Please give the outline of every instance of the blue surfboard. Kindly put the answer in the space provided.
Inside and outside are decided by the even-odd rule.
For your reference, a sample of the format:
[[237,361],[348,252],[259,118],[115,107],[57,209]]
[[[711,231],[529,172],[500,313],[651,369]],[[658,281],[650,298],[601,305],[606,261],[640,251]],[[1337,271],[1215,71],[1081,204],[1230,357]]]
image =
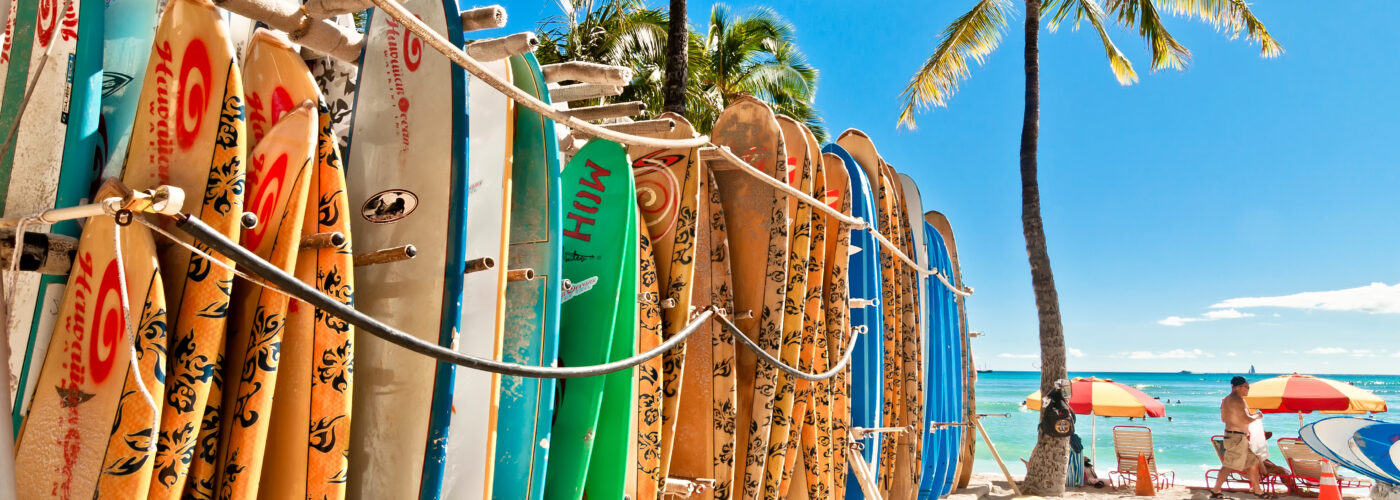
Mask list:
[[1380,471],[1368,467],[1360,461],[1358,456],[1350,447],[1349,443],[1357,431],[1367,426],[1384,422],[1372,419],[1352,417],[1331,417],[1306,425],[1299,431],[1300,437],[1310,448],[1329,460],[1358,473],[1380,482],[1392,483],[1393,481]]
[[1356,445],[1355,450],[1360,452],[1362,456],[1390,476],[1389,484],[1400,484],[1400,469],[1397,465],[1397,459],[1400,455],[1400,423],[1383,423],[1369,425],[1358,430],[1353,435],[1352,442]]
[[[878,304],[881,300],[879,259],[880,251],[878,244],[870,234],[864,231],[852,231],[849,267],[849,283],[851,300],[864,299],[874,301],[873,305],[865,307],[852,307],[850,313],[852,328],[865,327],[865,332],[857,341],[851,364],[851,427],[873,428],[882,426],[883,376],[883,344],[879,341],[883,336],[883,318]],[[874,199],[870,184],[864,170],[844,148],[834,144],[827,144],[821,151],[835,154],[843,160],[851,181],[852,215],[868,221],[874,220]],[[869,437],[862,441],[861,455],[866,462],[873,462],[878,455],[879,438]],[[853,472],[847,471],[846,499],[863,499],[864,495]],[[878,468],[872,468],[872,474],[878,474]]]
[[[936,277],[927,276],[930,339],[926,353],[929,364],[926,373],[927,414],[930,422],[956,422],[961,420],[961,367],[960,333],[955,296]],[[952,490],[961,440],[961,427],[943,427],[932,432],[924,448],[924,467],[919,499],[932,499],[946,495]],[[923,222],[923,230],[928,242],[928,263],[942,274],[951,276],[951,262],[944,239],[929,223]]]

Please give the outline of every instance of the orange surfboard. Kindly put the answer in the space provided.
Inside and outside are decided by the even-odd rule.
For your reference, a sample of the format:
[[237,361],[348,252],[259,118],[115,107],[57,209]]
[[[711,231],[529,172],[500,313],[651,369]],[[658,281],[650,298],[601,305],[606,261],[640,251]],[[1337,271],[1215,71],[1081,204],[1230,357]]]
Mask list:
[[[145,498],[151,475],[155,444],[152,440],[153,424],[159,421],[163,396],[167,323],[165,298],[152,235],[146,227],[136,223],[119,228],[112,217],[92,217],[84,228],[36,392],[16,446],[17,491],[20,498],[94,498],[98,491],[113,498]],[[114,180],[100,188],[98,198],[121,196],[125,189]],[[116,255],[116,231],[120,231],[121,259]],[[123,303],[123,280],[127,303]]]

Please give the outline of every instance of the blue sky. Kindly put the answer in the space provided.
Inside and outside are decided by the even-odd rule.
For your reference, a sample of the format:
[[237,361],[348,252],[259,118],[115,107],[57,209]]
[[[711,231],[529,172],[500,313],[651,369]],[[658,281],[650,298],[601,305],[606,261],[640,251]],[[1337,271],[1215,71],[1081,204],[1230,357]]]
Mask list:
[[[1400,137],[1400,60],[1394,56],[1391,20],[1400,14],[1400,2],[1317,2],[1273,0],[1252,7],[1287,51],[1280,59],[1261,60],[1257,46],[1226,38],[1200,22],[1168,17],[1167,26],[1194,55],[1187,70],[1150,72],[1146,44],[1122,29],[1114,33],[1117,44],[1133,61],[1142,80],[1129,88],[1116,84],[1092,30],[1042,32],[1040,177],[1044,218],[1073,370],[1244,371],[1252,363],[1262,372],[1400,373],[1400,155],[1394,147]],[[971,6],[974,0],[878,2],[879,8],[853,8],[851,2],[766,2],[796,26],[799,45],[820,73],[817,105],[833,134],[854,126],[872,135],[884,159],[918,180],[926,207],[943,211],[954,223],[966,282],[977,290],[968,302],[970,329],[986,333],[974,343],[980,365],[1000,370],[1034,369],[1038,350],[1036,317],[1021,230],[1017,155],[1023,100],[1020,12],[996,53],[965,82],[948,107],[921,113],[915,132],[895,128],[903,85],[933,49],[940,29]],[[513,31],[532,29],[537,20],[559,13],[553,1],[506,1]],[[690,1],[690,22],[706,22],[711,3]],[[740,10],[756,2],[730,2]]]

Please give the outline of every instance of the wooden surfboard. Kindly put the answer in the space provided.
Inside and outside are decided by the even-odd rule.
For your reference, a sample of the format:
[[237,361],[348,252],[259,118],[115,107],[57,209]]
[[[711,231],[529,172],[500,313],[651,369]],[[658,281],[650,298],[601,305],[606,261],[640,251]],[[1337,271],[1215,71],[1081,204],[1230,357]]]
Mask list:
[[[850,327],[864,329],[851,362],[849,427],[873,428],[882,426],[884,419],[883,405],[884,317],[881,309],[884,291],[881,286],[880,257],[883,251],[867,231],[855,231],[850,234],[849,259],[849,300],[863,302],[849,307]],[[836,144],[829,144],[823,149],[840,157],[848,175],[852,205],[851,215],[870,221],[875,219],[875,195],[862,165],[844,148]],[[846,478],[835,477],[848,499],[865,498],[851,467],[860,466],[870,468],[872,473],[878,473],[880,465],[878,458],[882,440],[875,436],[867,436],[858,442],[862,444],[860,455],[866,464],[850,464],[837,470],[837,474]]]
[[[468,85],[470,124],[469,132],[470,183],[467,215],[465,257],[468,261],[491,259],[497,265],[487,269],[468,273],[463,277],[461,325],[457,346],[458,351],[490,359],[501,359],[501,338],[505,317],[506,270],[511,212],[511,184],[515,103],[479,79],[471,78]],[[441,495],[448,498],[490,498],[495,457],[495,428],[501,376],[483,371],[453,368],[449,413],[443,416],[435,405],[432,433],[446,437],[444,449],[438,450],[437,441],[430,445],[430,461],[441,453],[442,466]],[[512,80],[509,60],[482,62],[491,71],[508,82]]]
[[[750,177],[749,173],[724,169],[715,171],[716,188],[722,201],[729,241],[736,324],[771,355],[779,356],[782,342],[788,263],[788,196]],[[754,353],[739,350],[736,354],[738,402],[737,450],[743,454],[743,475],[735,477],[742,482],[734,495],[742,500],[751,500],[761,494],[773,416],[773,396],[776,389],[776,369],[760,362]],[[769,106],[753,97],[740,97],[724,110],[713,128],[711,136],[715,144],[728,147],[751,166],[776,179],[787,182],[786,155],[782,132]]]
[[[81,239],[48,354],[31,411],[17,443],[16,479],[19,498],[94,498],[98,492],[120,498],[145,498],[152,470],[152,425],[160,419],[167,328],[164,295],[151,231],[138,224],[118,228],[113,218],[101,216],[89,219]],[[125,189],[114,182],[102,188],[100,196],[121,196]],[[116,253],[118,229],[120,233],[121,259]]]
[[[793,197],[788,197],[789,226],[788,263],[783,311],[781,344],[778,357],[787,366],[798,366],[804,343],[804,316],[812,227],[811,207]],[[785,373],[776,372],[767,456],[760,495],[764,498],[776,497],[780,490],[793,418],[795,380]],[[804,192],[810,192],[812,183],[812,169],[801,125],[789,117],[779,114],[776,118],[784,138],[786,177],[788,184]]]
[[[664,149],[630,146],[629,150],[638,191],[639,216],[643,218],[652,242],[660,284],[661,301],[670,301],[670,307],[662,310],[663,326],[662,339],[668,339],[687,325],[691,306],[696,252],[698,189],[701,175],[698,148]],[[688,341],[679,349],[672,349],[663,355],[661,379],[662,398],[660,415],[659,470],[660,477],[669,476],[670,461],[676,450],[674,445],[677,425],[683,408],[709,408],[710,400],[696,400],[687,406],[683,380],[690,372],[685,367],[685,356],[692,343]],[[656,118],[675,120],[675,127],[669,132],[654,137],[672,139],[687,139],[694,136],[694,129],[683,116],[673,113],[663,113]]]
[[[277,459],[263,461],[260,490],[291,498],[344,498],[352,381],[353,327],[295,299],[290,300],[281,344],[277,381],[268,429],[266,456]],[[341,246],[297,251],[295,276],[325,294],[350,305],[354,288],[348,205],[341,161],[325,103],[317,105],[316,153],[302,223],[302,234],[339,232],[347,238]],[[296,49],[272,31],[260,30],[251,38],[243,64],[249,126],[256,141],[268,121],[279,119],[286,102],[320,98],[316,85]]]
[[[594,139],[581,148],[564,168],[562,179],[565,211],[563,226],[563,277],[570,285],[561,297],[560,364],[564,366],[584,366],[602,363],[615,357],[614,343],[633,346],[636,331],[635,308],[636,265],[635,250],[637,244],[635,186],[625,150],[616,143]],[[624,412],[612,421],[600,422],[608,379],[607,375],[564,380],[556,413],[546,476],[545,498],[580,498],[590,477],[595,444],[603,442],[608,428],[621,439],[621,454],[625,458],[629,415]],[[630,324],[618,333],[619,317],[632,317]],[[617,474],[619,484],[627,469],[619,465],[609,472]],[[621,376],[630,394],[631,374],[624,370]],[[633,291],[631,300],[623,300],[625,289]]]
[[138,111],[137,107],[142,89],[143,78],[150,55],[157,22],[161,14],[157,9],[156,2],[148,0],[112,0],[106,3],[103,39],[101,120],[109,157],[101,172],[101,178],[120,177],[129,150],[134,119]]
[[[102,60],[103,4],[74,2],[61,14],[62,2],[40,5],[33,36],[27,80],[38,76],[22,120],[2,122],[19,127],[12,145],[0,160],[0,199],[5,217],[24,216],[41,210],[77,205],[92,196],[96,171],[106,159],[106,149],[99,134]],[[36,387],[33,383],[43,362],[67,277],[22,272],[14,277],[7,292],[12,297],[10,326],[24,339],[24,349],[11,352],[25,357],[19,370],[10,371],[18,376],[19,387],[14,387],[14,428],[18,429]],[[66,221],[50,227],[35,225],[25,230],[77,237],[82,232],[76,221]],[[45,51],[49,51],[47,62],[40,66]],[[23,96],[23,91],[15,91],[12,96]]]
[[[245,142],[242,80],[218,9],[206,0],[171,0],[165,9],[154,38],[154,47],[146,67],[123,176],[124,183],[136,190],[167,184],[186,190],[186,210],[225,235],[237,241],[244,197]],[[175,466],[158,470],[151,479],[157,498],[178,498],[186,493],[195,498],[213,498],[219,409],[222,399],[219,386],[232,273],[175,244],[162,249],[161,262],[171,327],[167,392],[162,411],[156,462]]]
[[[828,219],[824,273],[824,302],[825,326],[828,333],[827,359],[834,364],[843,356],[853,339],[850,330],[850,296],[849,271],[852,228]],[[809,484],[825,485],[827,489],[819,498],[845,498],[846,453],[851,413],[850,370],[849,366],[826,384],[830,399],[830,419],[827,426],[820,426],[818,431],[829,429],[830,434],[826,440],[817,439],[817,460],[824,465],[817,470],[820,475],[814,482],[809,468]],[[823,166],[828,187],[824,201],[848,216],[852,214],[852,192],[850,179],[843,158],[833,153],[823,153]],[[809,485],[809,498],[813,496]]]
[[[881,309],[884,317],[883,346],[883,425],[887,427],[901,427],[905,424],[902,418],[903,366],[900,340],[905,327],[902,319],[903,295],[894,257],[883,251],[880,256],[882,299]],[[849,152],[864,171],[872,187],[876,209],[873,214],[877,229],[881,234],[894,241],[898,238],[893,214],[895,209],[891,186],[884,174],[884,164],[867,135],[855,129],[847,129],[836,142]],[[885,433],[880,436],[879,471],[879,485],[884,496],[890,496],[893,491],[895,477],[902,477],[897,470],[897,434]]]
[[[687,361],[682,380],[682,411],[678,412],[675,441],[685,444],[674,450],[668,478],[714,480],[714,486],[691,497],[706,500],[732,498],[736,447],[737,387],[735,377],[735,340],[732,333],[712,320],[686,340]],[[696,309],[712,306],[734,311],[729,263],[730,257],[723,205],[711,171],[699,163],[700,176],[695,257],[692,304]]]
[[[974,394],[976,370],[973,364],[970,340],[968,333],[965,303],[965,298],[956,294],[954,298],[958,320],[956,336],[959,348],[954,360],[958,365],[957,375],[961,381],[958,392],[954,397],[956,416],[966,422],[971,421],[976,412]],[[948,219],[939,211],[927,211],[924,216],[925,221],[931,224],[939,237],[944,241],[948,256],[952,282],[959,287],[963,287],[955,237]],[[954,489],[966,487],[971,478],[975,449],[975,434],[969,429],[959,427],[954,430],[954,440],[958,443],[959,453],[956,468]]]
[[[467,83],[465,73],[445,58],[432,56],[422,40],[384,14],[372,11],[365,37],[366,48],[360,67],[352,129],[353,144],[348,151],[346,169],[356,246],[363,252],[413,245],[418,254],[409,260],[358,268],[355,277],[362,285],[356,296],[356,308],[424,340],[454,347],[459,328],[465,255],[467,201],[469,189],[467,146]],[[356,346],[358,382],[354,394],[348,498],[437,498],[443,462],[425,459],[431,445],[447,437],[430,428],[432,417],[450,418],[452,368],[372,337],[363,337]],[[453,0],[407,0],[403,5],[458,46],[463,44],[458,5]]]
[[[258,496],[274,395],[279,373],[281,346],[289,305],[289,296],[245,281],[237,280],[234,285],[229,336],[225,358],[227,388],[224,392],[222,429],[220,435],[219,498],[254,499]],[[300,245],[310,183],[315,162],[318,121],[313,103],[305,100],[295,109],[280,118],[250,152],[251,163],[247,176],[247,210],[259,216],[258,226],[243,231],[241,244],[285,272],[293,274]]]
[[[634,466],[628,475],[626,495],[637,500],[658,500],[661,480],[660,455],[662,396],[662,360],[658,356],[636,367],[633,381],[636,398],[632,420],[633,434],[628,459]],[[644,352],[658,346],[662,341],[662,315],[660,303],[659,277],[647,226],[639,211],[639,222],[638,325],[637,352]]]
[[[933,481],[926,474],[931,470],[925,463],[931,461],[937,471],[944,468],[939,458],[947,455],[943,452],[933,453],[932,449],[941,449],[946,441],[944,436],[950,428],[944,427],[928,427],[930,423],[947,421],[942,409],[940,385],[944,379],[936,357],[942,355],[934,343],[934,329],[929,322],[931,298],[927,277],[911,274],[916,294],[915,308],[912,312],[916,320],[915,337],[907,339],[908,349],[917,349],[916,362],[905,366],[910,370],[906,382],[906,393],[913,395],[905,401],[911,409],[919,412],[916,419],[921,429],[921,440],[910,444],[916,447],[912,455],[911,469],[915,475],[908,497],[918,496],[923,481]],[[912,230],[906,231],[908,255],[926,269],[934,265],[929,256],[929,245],[925,237],[922,218],[923,206],[918,187],[911,177],[902,173],[896,175],[905,210],[900,215],[901,223]]]
[[[506,315],[502,355],[502,361],[541,366],[554,366],[558,359],[559,325],[559,301],[561,290],[561,206],[560,166],[554,122],[527,108],[518,105],[515,111],[514,153],[512,175],[509,269],[533,269],[534,280],[509,282],[506,289]],[[497,415],[496,446],[493,493],[497,498],[541,499],[543,494],[557,383],[553,380],[505,376],[501,378],[500,399]],[[549,103],[548,91],[533,53],[511,58],[515,86]]]

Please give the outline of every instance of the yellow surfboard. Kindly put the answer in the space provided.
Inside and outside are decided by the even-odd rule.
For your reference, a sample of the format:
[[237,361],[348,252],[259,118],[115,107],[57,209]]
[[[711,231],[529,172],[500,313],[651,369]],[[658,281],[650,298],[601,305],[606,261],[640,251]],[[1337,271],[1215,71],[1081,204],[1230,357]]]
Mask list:
[[[226,499],[252,499],[257,497],[278,374],[281,344],[289,306],[289,296],[239,279],[234,286],[226,361],[223,421],[219,437],[219,497]],[[315,108],[308,100],[278,120],[250,153],[251,165],[248,175],[248,210],[259,216],[258,226],[243,231],[242,245],[284,271],[293,273],[299,248],[316,148],[319,124]]]
[[[830,431],[829,425],[830,415],[829,381],[811,382],[799,379],[796,384],[796,399],[792,413],[793,422],[780,496],[788,499],[793,494],[803,497],[823,498],[829,496],[830,483],[822,478],[821,469],[830,467],[829,456],[823,456],[819,449],[829,449]],[[811,250],[807,272],[808,291],[805,298],[803,344],[799,367],[806,372],[822,372],[828,369],[827,349],[830,336],[825,323],[825,272],[828,223],[825,213],[816,209],[812,210]],[[814,136],[804,127],[803,134],[812,166],[811,196],[826,203],[827,193],[826,176],[823,159]],[[800,457],[801,467],[796,466]]]
[[[104,497],[145,499],[155,451],[152,429],[159,420],[163,396],[167,323],[165,298],[152,235],[146,227],[136,223],[119,228],[112,217],[91,217],[83,231],[51,341],[36,392],[16,446],[17,491],[20,498],[94,498],[99,490]],[[121,196],[125,189],[114,180],[98,191],[98,198]],[[118,230],[120,235],[121,259],[116,254]]]
[[[158,26],[144,80],[123,175],[124,183],[136,190],[167,184],[186,190],[185,209],[230,238],[237,238],[244,197],[245,144],[242,81],[220,10],[207,0],[170,0]],[[154,498],[179,499],[185,490],[189,469],[203,466],[202,484],[191,493],[196,498],[212,498],[213,442],[197,438],[213,431],[217,415],[208,413],[209,395],[215,388],[224,344],[227,312],[232,273],[174,244],[164,247],[160,257],[170,319],[169,368],[151,491]]]
[[[849,312],[850,289],[848,279],[851,227],[843,224],[829,223],[827,227],[827,243],[824,285],[827,289],[824,299],[825,325],[832,341],[828,343],[828,359],[837,362],[854,340],[850,331]],[[829,449],[819,451],[824,458],[828,453],[831,467],[823,470],[824,481],[831,485],[829,498],[844,498],[847,473],[846,455],[850,418],[850,370],[849,365],[829,381],[831,415]],[[823,158],[828,190],[824,201],[849,217],[852,211],[851,182],[842,159],[833,153],[824,153]]]

